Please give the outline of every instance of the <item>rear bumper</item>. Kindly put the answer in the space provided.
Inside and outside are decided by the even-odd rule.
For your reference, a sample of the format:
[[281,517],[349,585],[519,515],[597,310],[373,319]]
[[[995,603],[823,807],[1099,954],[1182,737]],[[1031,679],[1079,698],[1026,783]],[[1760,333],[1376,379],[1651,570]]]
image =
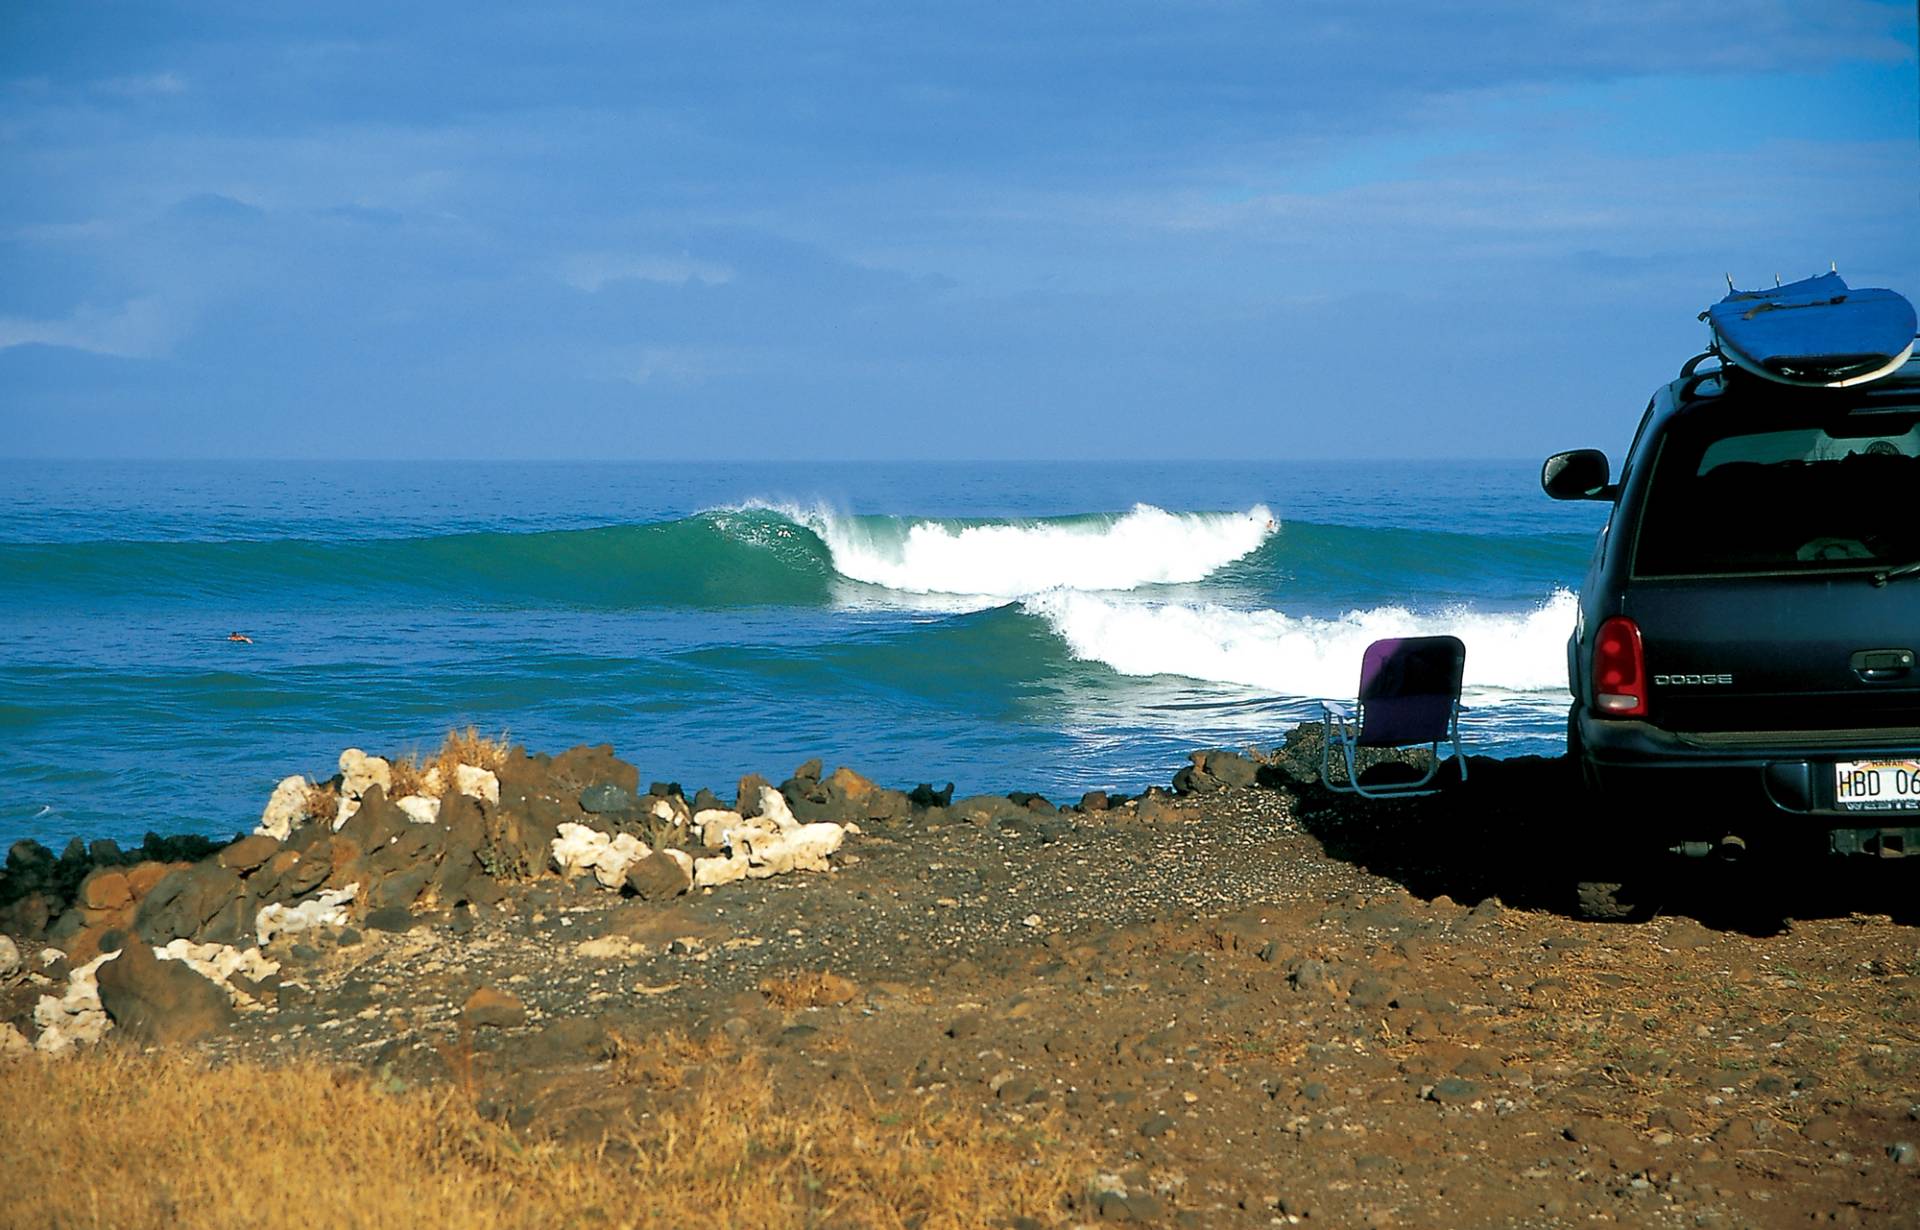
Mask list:
[[1915,732],[1852,731],[1766,732],[1697,735],[1671,732],[1643,722],[1595,718],[1577,708],[1572,718],[1589,781],[1605,794],[1631,796],[1652,806],[1668,801],[1711,807],[1717,814],[1731,809],[1764,808],[1784,817],[1804,817],[1824,828],[1876,829],[1888,825],[1920,825],[1920,805],[1883,809],[1841,807],[1836,800],[1834,765],[1841,762],[1920,757],[1920,739]]

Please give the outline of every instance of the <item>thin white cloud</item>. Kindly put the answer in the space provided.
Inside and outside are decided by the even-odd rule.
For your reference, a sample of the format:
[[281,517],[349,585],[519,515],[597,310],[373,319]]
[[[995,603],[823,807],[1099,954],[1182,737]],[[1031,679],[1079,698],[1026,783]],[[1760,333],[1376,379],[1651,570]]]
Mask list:
[[708,348],[669,347],[642,347],[631,353],[622,375],[624,379],[636,385],[658,385],[689,386],[701,384],[714,376],[726,374],[732,367],[719,351]]
[[83,305],[63,319],[45,320],[13,316],[0,316],[0,350],[26,345],[38,344],[126,358],[164,358],[185,333],[186,322],[155,297],[134,298],[118,308],[106,309]]
[[102,80],[95,83],[95,88],[102,92],[127,97],[159,97],[179,95],[188,91],[188,83],[184,78],[171,71],[122,76]]
[[601,252],[577,254],[562,260],[558,275],[565,284],[587,293],[593,293],[610,284],[626,281],[641,281],[667,285],[683,285],[695,281],[716,285],[730,282],[735,274],[731,268],[685,256],[656,256]]

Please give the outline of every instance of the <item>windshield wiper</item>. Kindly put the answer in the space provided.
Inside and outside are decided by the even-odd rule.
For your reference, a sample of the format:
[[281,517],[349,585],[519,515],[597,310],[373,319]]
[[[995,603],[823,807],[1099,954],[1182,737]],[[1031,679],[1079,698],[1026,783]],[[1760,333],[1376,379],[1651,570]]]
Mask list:
[[1906,564],[1872,573],[1870,579],[1875,588],[1883,587],[1890,581],[1920,574],[1920,561],[1914,561]]

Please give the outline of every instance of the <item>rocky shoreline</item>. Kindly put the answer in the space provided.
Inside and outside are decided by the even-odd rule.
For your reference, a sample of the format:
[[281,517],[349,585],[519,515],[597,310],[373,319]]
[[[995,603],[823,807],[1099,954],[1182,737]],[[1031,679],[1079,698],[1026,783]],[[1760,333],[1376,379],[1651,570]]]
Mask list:
[[1581,922],[1570,911],[1568,843],[1542,842],[1542,820],[1565,815],[1566,767],[1554,761],[1484,762],[1437,799],[1375,804],[1327,794],[1314,779],[1317,731],[1306,726],[1271,751],[1198,752],[1168,786],[1128,797],[953,796],[951,787],[896,790],[811,761],[777,784],[750,775],[725,797],[649,782],[603,746],[548,757],[457,736],[433,765],[346,753],[332,782],[282,782],[253,833],[224,844],[150,840],[142,849],[13,847],[0,895],[0,1045],[24,1061],[136,1045],[192,1048],[217,1064],[322,1059],[394,1088],[466,1087],[481,1115],[534,1138],[593,1146],[664,1110],[689,1083],[614,1079],[634,1038],[685,1038],[689,1074],[727,1053],[761,1055],[780,1090],[857,1086],[882,1099],[946,1106],[1003,1125],[1043,1121],[1094,1159],[1072,1195],[1038,1225],[1121,1219],[1203,1225],[1557,1225],[1609,1220],[1646,1225],[1910,1224],[1920,1205],[1920,970],[1909,879],[1799,874],[1784,891],[1769,868],[1712,869],[1664,914],[1634,925]]

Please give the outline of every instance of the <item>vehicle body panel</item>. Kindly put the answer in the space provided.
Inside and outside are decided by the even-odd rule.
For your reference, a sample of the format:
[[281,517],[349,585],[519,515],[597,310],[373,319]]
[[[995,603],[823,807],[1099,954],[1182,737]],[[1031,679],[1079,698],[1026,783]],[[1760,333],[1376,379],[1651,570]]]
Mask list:
[[[1920,800],[1873,814],[1838,806],[1836,765],[1920,756],[1920,576],[1885,578],[1909,542],[1856,531],[1876,545],[1818,536],[1764,567],[1709,558],[1707,575],[1676,574],[1641,536],[1676,531],[1648,509],[1656,474],[1667,484],[1719,482],[1701,445],[1717,432],[1757,437],[1756,423],[1818,421],[1838,437],[1841,460],[1786,461],[1777,469],[1791,477],[1841,474],[1841,491],[1808,511],[1809,522],[1852,514],[1878,525],[1892,518],[1881,503],[1862,511],[1845,503],[1849,466],[1883,476],[1897,472],[1860,462],[1848,441],[1903,426],[1902,411],[1920,412],[1920,361],[1878,386],[1844,393],[1774,389],[1748,376],[1687,375],[1655,393],[1612,490],[1613,505],[1581,587],[1577,627],[1569,642],[1570,750],[1601,795],[1638,808],[1682,837],[1711,836],[1750,826],[1823,831],[1891,823],[1920,826]],[[1592,683],[1594,631],[1616,614],[1639,625],[1648,679],[1646,713],[1631,718],[1610,717],[1596,710]],[[1661,471],[1661,451],[1669,441],[1687,441],[1686,467]],[[1759,509],[1779,525],[1792,525],[1792,508]],[[1698,554],[1716,549],[1706,540],[1682,545]],[[1920,528],[1920,489],[1915,489],[1913,525]]]

